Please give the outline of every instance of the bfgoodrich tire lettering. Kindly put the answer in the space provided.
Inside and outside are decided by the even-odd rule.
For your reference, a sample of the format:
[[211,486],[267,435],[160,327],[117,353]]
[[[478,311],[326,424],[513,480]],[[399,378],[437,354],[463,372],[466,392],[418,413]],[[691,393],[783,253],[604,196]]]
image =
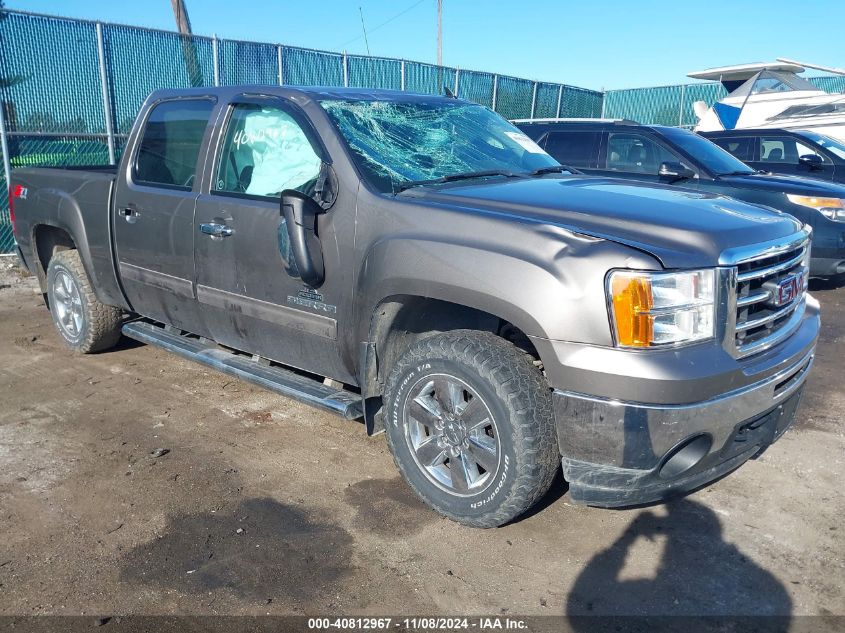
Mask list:
[[98,301],[76,250],[67,250],[56,253],[49,262],[47,274],[47,289],[50,308],[56,329],[71,349],[83,353],[97,352],[114,347],[121,335],[120,331],[122,312],[119,308],[103,304]]
[[456,330],[416,342],[398,361],[389,374],[385,393],[387,402],[386,437],[397,466],[409,485],[423,501],[442,514],[463,524],[479,527],[499,526],[521,515],[547,491],[559,465],[559,456],[553,422],[551,394],[548,386],[529,356],[508,342],[490,333],[467,330]]

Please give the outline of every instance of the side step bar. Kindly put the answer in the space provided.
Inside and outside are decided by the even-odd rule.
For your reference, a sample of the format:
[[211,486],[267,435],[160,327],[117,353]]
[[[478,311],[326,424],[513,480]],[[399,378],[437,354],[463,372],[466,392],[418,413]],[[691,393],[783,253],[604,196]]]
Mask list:
[[328,386],[319,381],[278,366],[255,360],[251,357],[224,349],[209,341],[183,334],[178,330],[144,321],[134,321],[125,324],[122,328],[123,335],[141,342],[157,346],[189,359],[283,395],[341,415],[348,420],[363,417],[363,403],[360,395]]

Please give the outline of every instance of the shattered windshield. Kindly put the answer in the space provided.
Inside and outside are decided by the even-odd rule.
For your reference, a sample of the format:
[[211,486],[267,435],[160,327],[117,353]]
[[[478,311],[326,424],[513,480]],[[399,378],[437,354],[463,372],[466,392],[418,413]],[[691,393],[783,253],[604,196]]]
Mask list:
[[482,172],[525,173],[559,164],[525,134],[485,107],[455,100],[433,99],[429,101],[400,102],[385,100],[325,100],[320,103],[333,120],[346,140],[358,165],[374,186],[384,192],[397,192],[409,183],[447,178],[455,175]]

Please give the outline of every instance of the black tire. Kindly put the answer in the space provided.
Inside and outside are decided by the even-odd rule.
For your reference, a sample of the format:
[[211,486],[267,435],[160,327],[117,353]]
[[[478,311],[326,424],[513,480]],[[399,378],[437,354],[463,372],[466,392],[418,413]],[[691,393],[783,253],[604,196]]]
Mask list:
[[[119,308],[103,304],[97,300],[77,250],[66,250],[55,253],[48,264],[47,279],[48,300],[56,329],[71,349],[81,353],[91,353],[105,350],[114,346],[120,340],[122,312]],[[67,302],[64,298],[68,292],[67,287],[62,285],[62,280],[69,280],[76,286],[72,289],[74,312],[69,318],[65,306]],[[71,320],[74,325],[67,325]]]
[[[486,528],[500,526],[523,514],[547,492],[560,464],[550,388],[529,355],[503,339],[490,333],[471,330],[455,330],[418,341],[396,363],[389,374],[385,391],[386,411],[386,438],[397,467],[409,485],[425,503],[448,518],[469,526]],[[452,457],[444,464],[437,464],[439,453],[428,469],[421,462],[430,460],[419,451],[422,445],[437,440],[435,451],[461,450],[460,438],[469,443],[468,435],[445,435],[458,427],[450,425],[448,431],[442,430],[444,416],[454,423],[456,418],[445,404],[436,416],[416,405],[420,402],[441,403],[435,380],[441,385],[463,383],[458,392],[460,404],[452,409],[470,410],[462,403],[479,397],[491,421],[481,437],[486,444],[496,444],[496,466],[484,470],[480,461],[473,466],[479,488],[464,488],[471,475],[458,476],[459,488],[440,480],[446,471],[453,484]],[[455,455],[458,464],[476,461],[473,456]],[[418,419],[421,413],[428,416],[429,426],[422,425]],[[456,424],[466,430],[471,422],[458,420]]]

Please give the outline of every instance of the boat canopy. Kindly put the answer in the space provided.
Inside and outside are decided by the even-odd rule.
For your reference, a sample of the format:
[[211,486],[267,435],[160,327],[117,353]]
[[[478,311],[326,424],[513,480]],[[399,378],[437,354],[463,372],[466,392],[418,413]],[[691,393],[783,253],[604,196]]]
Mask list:
[[[746,97],[751,95],[800,91],[809,91],[820,92],[820,89],[808,81],[790,72],[775,71],[767,69],[758,72],[743,82],[738,84],[730,93],[729,97]],[[729,90],[727,83],[723,81],[723,85]]]
[[759,62],[720,67],[688,73],[688,77],[701,80],[720,81],[729,93],[734,91],[747,80],[752,78],[762,71],[771,71],[795,75],[804,72],[805,68],[799,64],[779,62]]

